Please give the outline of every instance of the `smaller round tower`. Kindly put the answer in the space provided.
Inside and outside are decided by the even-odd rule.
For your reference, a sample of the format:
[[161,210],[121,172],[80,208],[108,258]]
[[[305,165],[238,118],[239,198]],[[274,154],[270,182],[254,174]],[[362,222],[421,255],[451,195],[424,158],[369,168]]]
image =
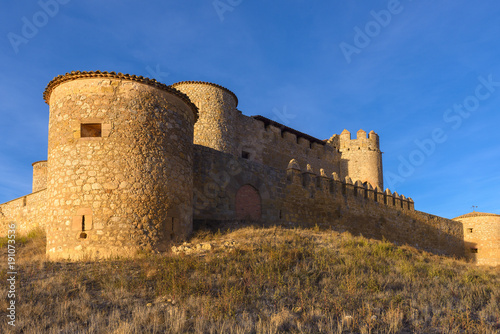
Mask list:
[[33,176],[32,191],[33,193],[47,188],[47,161],[39,161],[32,164],[33,170]]
[[500,215],[487,213],[476,212],[472,212],[455,218],[453,220],[462,222],[464,234],[464,244],[466,257],[472,262],[481,265],[500,266]]
[[368,138],[365,130],[358,130],[356,139],[351,139],[351,135],[349,131],[345,130],[339,135],[339,150],[341,154],[340,170],[342,178],[348,176],[354,181],[358,180],[370,183],[373,188],[378,187],[383,190],[382,153],[379,147],[379,137],[374,131],[370,131]]
[[219,151],[237,156],[241,155],[238,151],[238,144],[236,140],[237,118],[240,112],[236,109],[238,102],[236,95],[229,90],[219,85],[207,82],[193,81],[186,81],[176,83],[170,86],[176,89],[187,95],[194,104],[198,107],[199,113],[199,118],[194,127],[194,144],[200,145],[212,148]]

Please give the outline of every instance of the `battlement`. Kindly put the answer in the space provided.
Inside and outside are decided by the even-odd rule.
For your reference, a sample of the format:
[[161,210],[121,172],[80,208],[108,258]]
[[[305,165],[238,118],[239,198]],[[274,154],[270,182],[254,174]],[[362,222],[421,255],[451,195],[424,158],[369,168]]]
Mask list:
[[359,150],[368,150],[379,151],[379,137],[373,130],[369,132],[368,137],[366,131],[361,129],[357,131],[356,135],[356,139],[351,139],[351,134],[348,130],[344,129],[340,135],[335,134],[326,142],[330,145],[342,151]]
[[364,202],[368,202],[377,203],[400,210],[415,211],[414,206],[414,201],[410,198],[400,195],[396,192],[392,193],[388,188],[384,192],[378,187],[373,188],[369,182],[363,182],[359,180],[353,181],[348,175],[342,180],[336,172],[330,176],[325,173],[324,170],[320,170],[318,175],[313,169],[309,163],[303,172],[296,159],[292,159],[287,168],[287,182],[301,186],[311,192],[318,191],[333,197],[343,196],[347,201],[354,200]]
[[[279,147],[296,154],[302,154],[321,159],[326,159],[330,161],[334,159],[334,151],[331,146],[326,145],[326,141],[316,138],[279,123],[262,116],[251,116],[250,119],[252,120],[258,125],[254,130],[261,131],[264,137],[269,139],[273,146]],[[287,167],[285,165],[280,168]]]
[[45,160],[43,161],[39,161],[35,162],[32,164],[33,170],[33,174],[32,191],[33,193],[47,188],[47,161]]

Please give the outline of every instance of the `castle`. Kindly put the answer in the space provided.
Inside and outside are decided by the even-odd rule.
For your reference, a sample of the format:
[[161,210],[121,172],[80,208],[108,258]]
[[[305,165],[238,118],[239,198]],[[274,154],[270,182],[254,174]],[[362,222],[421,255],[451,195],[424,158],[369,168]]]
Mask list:
[[355,140],[347,130],[326,140],[321,140],[260,116],[247,117],[237,109],[238,99],[230,90],[213,83],[189,81],[166,85],[149,78],[119,73],[94,71],[66,73],[53,79],[44,91],[44,99],[50,107],[47,161],[33,163],[33,193],[0,205],[0,235],[6,235],[8,224],[17,223],[18,234],[39,226],[46,230],[48,259],[78,259],[84,256],[134,256],[139,251],[166,251],[173,241],[187,238],[197,223],[230,223],[240,220],[251,220],[267,224],[321,226],[414,246],[438,254],[471,258],[482,264],[500,265],[500,215],[468,215],[451,220],[414,210],[413,199],[383,189],[382,157],[377,133],[358,130]]

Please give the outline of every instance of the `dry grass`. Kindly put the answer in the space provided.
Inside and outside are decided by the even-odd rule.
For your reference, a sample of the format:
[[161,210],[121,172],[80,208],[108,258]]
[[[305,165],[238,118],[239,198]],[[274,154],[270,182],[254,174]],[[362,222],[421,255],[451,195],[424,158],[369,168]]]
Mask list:
[[[428,254],[409,247],[397,247],[392,244],[334,232],[308,229],[254,228],[248,227],[233,232],[219,233],[199,232],[190,243],[224,244],[227,240],[236,241],[236,245],[229,248],[216,247],[189,255],[145,255],[133,260],[120,259],[82,263],[53,262],[44,260],[44,235],[39,231],[18,242],[24,245],[18,249],[19,271],[16,332],[24,333],[289,333],[498,333],[500,329],[500,275],[497,268],[478,268],[464,262]],[[4,313],[8,303],[4,296],[1,303],[0,333],[10,332]],[[0,294],[7,296],[5,259],[2,266]],[[6,253],[5,240],[0,240],[2,252]]]

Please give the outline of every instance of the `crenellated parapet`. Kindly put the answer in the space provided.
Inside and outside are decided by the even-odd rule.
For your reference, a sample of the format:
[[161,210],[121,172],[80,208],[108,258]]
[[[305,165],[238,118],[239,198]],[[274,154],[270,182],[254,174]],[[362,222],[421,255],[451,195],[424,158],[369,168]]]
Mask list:
[[288,183],[298,185],[309,191],[313,190],[321,192],[333,198],[341,196],[348,201],[352,200],[375,203],[399,210],[403,210],[414,211],[414,202],[411,198],[401,195],[396,192],[392,193],[388,188],[384,192],[378,186],[374,188],[370,183],[359,180],[354,181],[348,176],[340,178],[338,174],[334,172],[331,176],[327,175],[322,169],[319,174],[316,174],[309,164],[303,171],[296,160],[292,159],[289,164],[286,172]]
[[361,129],[357,132],[355,140],[351,138],[351,134],[348,130],[344,129],[340,135],[335,134],[326,142],[330,145],[342,151],[349,150],[368,150],[379,151],[379,137],[373,130],[369,132],[368,137],[366,131]]

